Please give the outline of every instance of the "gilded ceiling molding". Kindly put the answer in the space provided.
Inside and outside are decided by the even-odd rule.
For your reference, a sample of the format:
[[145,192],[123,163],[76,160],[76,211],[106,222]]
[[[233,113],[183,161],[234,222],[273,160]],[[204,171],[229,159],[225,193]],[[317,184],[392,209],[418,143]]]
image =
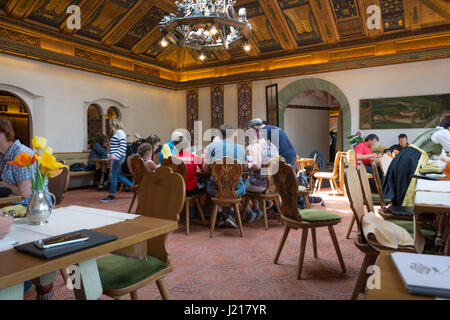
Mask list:
[[431,48],[446,46],[450,46],[450,34],[445,34],[447,35],[442,35],[433,37],[429,37],[418,39],[408,40],[396,41],[397,51],[401,52],[404,51],[417,50]]
[[81,48],[75,47],[74,50],[74,57],[78,57],[92,61],[108,65],[111,65],[111,57],[109,56],[103,55],[86,50]]
[[146,67],[138,64],[134,64],[134,71],[148,75],[155,77],[160,77],[160,70],[153,68]]
[[28,34],[21,32],[9,29],[2,27],[0,27],[0,39],[9,41],[13,41],[19,43],[35,47],[41,47],[41,41],[39,37],[32,36]]
[[376,46],[374,45],[370,46],[355,48],[343,50],[331,51],[329,53],[329,60],[332,61],[338,60],[351,59],[359,57],[374,56],[376,52]]

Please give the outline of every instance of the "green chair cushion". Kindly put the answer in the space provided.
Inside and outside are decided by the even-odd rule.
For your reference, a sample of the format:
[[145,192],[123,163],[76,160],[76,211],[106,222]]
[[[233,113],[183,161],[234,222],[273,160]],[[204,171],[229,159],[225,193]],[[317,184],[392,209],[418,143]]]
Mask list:
[[341,220],[341,217],[338,215],[324,210],[316,209],[305,209],[303,210],[299,210],[299,213],[304,221],[311,222],[321,222],[330,221]]
[[[401,220],[388,220],[391,222],[403,228],[409,232],[414,239],[414,223],[413,221]],[[422,234],[427,237],[431,237],[435,236],[436,232],[432,230],[425,229],[421,229]]]
[[128,258],[116,255],[110,255],[97,259],[98,268],[103,288],[112,289],[119,289],[126,288],[148,278],[157,272],[166,268],[166,264],[160,260],[151,256],[147,256],[147,261],[143,261],[131,258]]
[[[377,202],[381,201],[380,200],[380,195],[378,194],[372,194],[372,201]],[[392,201],[391,199],[385,198],[384,199],[385,203],[391,203]]]

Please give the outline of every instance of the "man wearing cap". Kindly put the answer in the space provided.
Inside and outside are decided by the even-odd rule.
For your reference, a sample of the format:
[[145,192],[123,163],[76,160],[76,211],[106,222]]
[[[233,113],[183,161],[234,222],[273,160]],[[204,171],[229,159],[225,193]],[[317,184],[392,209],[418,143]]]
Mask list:
[[250,127],[256,130],[261,130],[265,131],[265,136],[267,140],[274,144],[278,147],[279,153],[286,161],[289,165],[294,165],[296,161],[296,152],[291,143],[288,137],[284,131],[280,128],[275,126],[269,125],[265,125],[261,119],[257,118],[258,119],[253,119],[250,123]]
[[183,140],[183,133],[182,133],[178,131],[174,131],[171,136],[171,140],[163,145],[158,160],[158,165],[160,165],[163,159],[166,159],[172,156],[176,155],[177,151],[175,147]]

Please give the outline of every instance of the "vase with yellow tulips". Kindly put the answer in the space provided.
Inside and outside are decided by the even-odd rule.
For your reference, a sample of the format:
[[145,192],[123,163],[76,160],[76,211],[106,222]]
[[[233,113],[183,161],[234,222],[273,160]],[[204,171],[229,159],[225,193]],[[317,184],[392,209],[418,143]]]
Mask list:
[[[32,156],[26,152],[19,154],[14,161],[9,162],[9,164],[20,167],[26,168],[30,171],[32,187],[32,197],[27,207],[27,217],[31,225],[41,225],[47,223],[53,207],[49,202],[46,196],[47,193],[52,196],[55,203],[55,198],[53,194],[45,192],[45,186],[48,178],[53,178],[62,173],[63,167],[68,167],[56,161],[56,159],[53,155],[53,149],[47,146],[47,139],[43,137],[34,137],[32,140],[32,147],[37,152]],[[32,168],[35,164],[36,166],[34,177]]]

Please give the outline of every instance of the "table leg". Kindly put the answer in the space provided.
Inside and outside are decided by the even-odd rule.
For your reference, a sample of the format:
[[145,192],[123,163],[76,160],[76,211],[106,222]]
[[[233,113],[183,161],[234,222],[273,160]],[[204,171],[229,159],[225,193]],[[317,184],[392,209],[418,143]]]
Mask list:
[[2,289],[0,289],[0,300],[23,300],[24,292],[24,284],[23,282],[19,284],[8,288]]
[[33,279],[33,283],[35,284],[36,295],[36,299],[39,300],[56,300],[55,293],[54,295],[53,288],[53,282],[55,281],[56,277],[56,272],[53,272],[42,276],[38,278]]
[[102,163],[101,174],[99,185],[99,187],[103,187],[104,182],[104,178],[106,171],[106,164]]
[[79,268],[79,283],[75,283],[74,290],[75,296],[77,300],[96,300],[102,295],[103,291],[97,266],[96,259],[92,259],[78,264]]

